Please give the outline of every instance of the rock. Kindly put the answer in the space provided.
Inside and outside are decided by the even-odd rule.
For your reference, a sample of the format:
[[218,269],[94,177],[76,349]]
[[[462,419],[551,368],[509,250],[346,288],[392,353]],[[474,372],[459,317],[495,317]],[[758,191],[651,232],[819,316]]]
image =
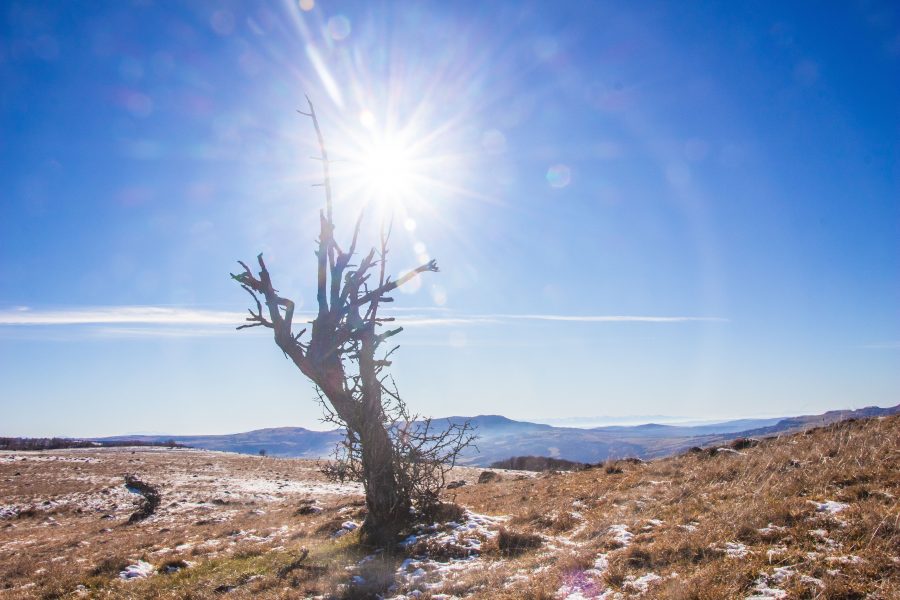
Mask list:
[[481,484],[500,481],[502,478],[498,473],[491,471],[483,471],[478,478],[478,483]]
[[742,450],[748,448],[753,447],[759,444],[759,440],[752,438],[738,438],[731,442],[730,447],[735,450]]
[[453,481],[447,484],[446,487],[448,489],[456,489],[462,487],[466,485],[466,482],[463,480],[456,480],[458,481]]

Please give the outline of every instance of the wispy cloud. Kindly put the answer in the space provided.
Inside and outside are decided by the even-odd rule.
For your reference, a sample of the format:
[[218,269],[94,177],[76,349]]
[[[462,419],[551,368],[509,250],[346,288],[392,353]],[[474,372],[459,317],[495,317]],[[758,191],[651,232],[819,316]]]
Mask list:
[[[95,335],[103,337],[202,337],[224,333],[245,321],[246,313],[195,308],[156,306],[108,306],[62,309],[34,309],[27,307],[0,309],[0,327],[22,330],[31,327],[54,328],[73,326],[89,326]],[[445,311],[423,310],[421,314],[393,313],[397,324],[407,328],[458,327],[480,324],[501,324],[513,321],[536,321],[583,323],[673,323],[698,321],[723,322],[728,320],[720,317],[682,316],[600,315],[520,314],[490,314],[468,315]],[[294,316],[298,323],[311,320],[315,315],[309,313]]]
[[623,323],[631,322],[654,323],[670,323],[700,321],[705,322],[725,322],[729,320],[721,317],[691,316],[651,316],[629,315],[567,315],[537,314],[515,315],[508,314],[496,316],[505,319],[520,319],[542,321],[552,321],[594,323],[616,322]]
[[219,326],[195,327],[171,326],[149,326],[139,327],[102,326],[92,329],[94,337],[101,338],[195,338],[231,335],[235,334],[234,327],[220,325]]
[[900,350],[900,341],[888,341],[886,342],[874,343],[861,346],[863,348],[868,349],[891,350]]
[[423,327],[446,326],[461,326],[477,324],[494,323],[499,323],[503,320],[500,316],[482,315],[467,316],[463,315],[428,316],[414,315],[407,315],[405,316],[397,316],[397,323],[405,327]]
[[171,307],[147,306],[110,306],[106,307],[89,307],[74,309],[46,310],[34,310],[27,307],[18,307],[11,309],[0,310],[0,325],[70,325],[115,324],[174,325],[210,325],[235,323],[243,319],[243,314],[235,312]]

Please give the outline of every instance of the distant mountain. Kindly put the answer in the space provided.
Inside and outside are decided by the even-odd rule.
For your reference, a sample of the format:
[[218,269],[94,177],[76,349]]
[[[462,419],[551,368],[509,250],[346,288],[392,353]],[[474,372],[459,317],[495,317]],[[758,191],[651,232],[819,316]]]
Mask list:
[[[873,407],[778,419],[741,419],[722,423],[683,426],[652,423],[634,426],[609,426],[586,429],[516,421],[499,415],[457,416],[434,420],[435,426],[444,421],[458,425],[467,421],[476,427],[477,447],[468,449],[461,458],[461,464],[484,466],[518,456],[550,457],[585,463],[594,463],[616,458],[635,457],[646,459],[663,457],[697,446],[723,443],[739,437],[761,437],[796,431],[850,418],[868,418],[900,413],[900,405],[888,408]],[[342,430],[314,431],[297,427],[285,427],[258,430],[230,435],[190,436],[145,435],[98,438],[97,441],[117,441],[163,442],[173,440],[180,444],[204,449],[252,454],[264,451],[268,456],[312,458],[329,457],[343,437]]]
[[900,405],[884,408],[875,406],[852,410],[836,410],[817,415],[808,415],[785,418],[772,425],[749,429],[741,433],[746,437],[760,437],[826,425],[839,421],[850,419],[861,419],[887,416],[900,413]]
[[317,458],[330,456],[334,448],[343,438],[342,430],[322,431],[314,431],[298,427],[282,427],[256,430],[243,433],[220,435],[204,435],[182,436],[157,435],[117,436],[97,439],[96,441],[112,441],[133,440],[143,442],[159,442],[171,440],[183,445],[210,450],[234,452],[245,454],[257,454],[263,451],[270,456],[284,457]]

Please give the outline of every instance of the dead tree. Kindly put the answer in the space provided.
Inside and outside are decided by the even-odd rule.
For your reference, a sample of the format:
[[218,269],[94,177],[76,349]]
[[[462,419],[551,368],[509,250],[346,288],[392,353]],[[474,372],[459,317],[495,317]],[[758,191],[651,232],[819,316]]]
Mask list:
[[257,258],[259,270],[255,276],[247,264],[239,262],[244,272],[232,276],[251,296],[255,304],[241,329],[260,326],[272,329],[277,346],[315,386],[326,412],[326,419],[344,426],[347,435],[336,471],[360,480],[364,486],[368,512],[361,531],[366,542],[388,547],[415,513],[436,500],[447,469],[453,465],[459,452],[472,442],[471,428],[466,422],[435,430],[430,420],[420,420],[410,415],[385,370],[396,347],[384,352],[385,342],[402,331],[402,327],[381,329],[395,318],[378,314],[382,305],[393,301],[391,292],[423,273],[439,271],[434,259],[393,280],[386,271],[390,227],[382,227],[379,246],[359,255],[356,250],[363,216],[358,217],[346,252],[336,241],[328,154],[313,105],[307,97],[309,112],[298,111],[312,119],[323,163],[325,206],[319,215],[320,228],[317,251],[317,313],[310,326],[294,332],[295,302],[278,294],[261,253]]

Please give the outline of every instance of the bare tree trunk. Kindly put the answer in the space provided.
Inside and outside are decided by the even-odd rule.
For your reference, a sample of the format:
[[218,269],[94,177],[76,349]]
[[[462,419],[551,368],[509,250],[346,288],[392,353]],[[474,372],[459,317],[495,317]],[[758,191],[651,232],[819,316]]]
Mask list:
[[399,488],[394,465],[393,446],[388,434],[378,421],[377,422],[366,426],[361,434],[362,466],[366,491],[366,502],[368,513],[362,528],[362,535],[368,542],[378,546],[391,547],[395,542],[399,532],[410,521],[410,499],[404,495]]
[[[252,297],[256,308],[238,329],[261,326],[272,329],[279,349],[317,386],[327,419],[347,427],[346,449],[353,465],[352,474],[364,483],[368,513],[362,528],[363,539],[370,544],[391,548],[402,528],[410,522],[414,497],[436,498],[444,480],[444,463],[453,464],[460,451],[472,441],[469,424],[430,435],[430,419],[420,431],[415,429],[395,388],[387,388],[382,370],[391,364],[389,351],[377,360],[376,356],[382,343],[402,331],[402,326],[377,333],[379,328],[395,319],[378,315],[379,304],[393,301],[389,294],[422,273],[439,271],[433,259],[394,280],[385,272],[390,230],[382,230],[380,247],[358,256],[356,249],[362,214],[357,221],[347,252],[335,241],[328,156],[312,103],[308,110],[320,145],[325,191],[325,209],[320,212],[320,232],[317,252],[317,314],[308,337],[304,338],[307,327],[294,334],[293,325],[295,302],[278,294],[261,254],[257,256],[258,276],[242,261],[243,273],[231,275]],[[385,409],[383,393],[389,406]]]

